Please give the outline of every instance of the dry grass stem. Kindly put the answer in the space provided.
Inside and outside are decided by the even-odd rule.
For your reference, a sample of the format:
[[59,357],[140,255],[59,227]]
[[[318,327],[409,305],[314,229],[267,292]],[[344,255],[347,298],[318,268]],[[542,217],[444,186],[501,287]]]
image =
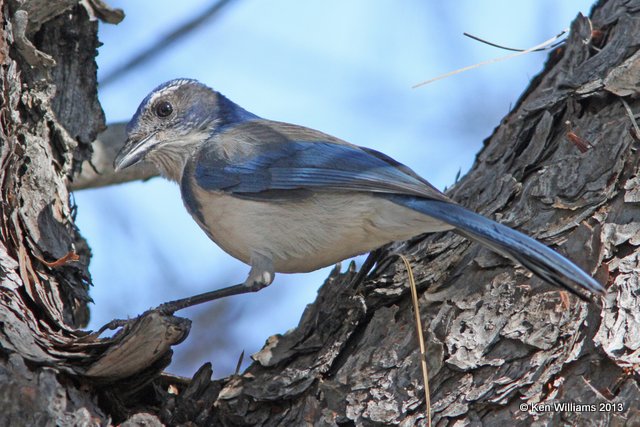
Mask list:
[[499,62],[520,56],[543,49],[559,40],[562,36],[568,32],[567,28],[560,33],[552,38],[540,44],[524,50],[520,51],[501,57],[495,58],[449,72],[436,77],[417,84],[411,87],[414,89],[454,75],[460,73],[486,65]]
[[424,386],[425,397],[428,426],[431,427],[431,409],[429,385],[428,370],[426,360],[426,348],[423,333],[423,329],[420,315],[417,290],[411,266],[409,260],[403,255],[399,255],[404,263],[407,270],[411,293],[415,320],[415,324],[419,343],[420,353],[420,357]]

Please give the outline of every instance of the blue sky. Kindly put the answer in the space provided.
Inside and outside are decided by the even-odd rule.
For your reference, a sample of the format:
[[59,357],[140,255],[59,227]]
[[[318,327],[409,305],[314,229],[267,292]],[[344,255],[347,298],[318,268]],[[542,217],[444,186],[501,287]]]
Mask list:
[[[161,82],[178,77],[196,78],[218,90],[248,110],[263,117],[309,126],[351,142],[380,150],[406,164],[441,189],[454,183],[456,173],[468,171],[484,140],[499,123],[546,59],[546,53],[532,54],[467,72],[419,89],[410,89],[418,82],[467,65],[508,54],[462,36],[464,31],[500,44],[522,48],[532,47],[565,29],[579,12],[588,14],[592,2],[547,0],[426,2],[418,0],[395,1],[283,0],[236,0],[213,20],[139,68],[98,91],[108,122],[128,121],[145,95]],[[96,329],[113,318],[134,316],[162,302],[245,281],[248,267],[223,252],[203,234],[184,209],[177,186],[159,178],[150,181],[77,192],[78,224],[94,253],[90,268],[94,280],[91,328]],[[313,302],[319,285],[328,274],[328,269],[306,274],[276,276],[275,284],[257,293],[178,312],[194,321],[190,338],[178,347],[170,371],[190,376],[200,364],[212,360],[216,377],[231,373],[242,350],[250,354],[259,350],[268,336],[295,327],[306,304]],[[99,78],[211,3],[201,0],[180,1],[147,0],[138,2],[110,1],[111,6],[124,8],[127,18],[117,26],[100,24]]]

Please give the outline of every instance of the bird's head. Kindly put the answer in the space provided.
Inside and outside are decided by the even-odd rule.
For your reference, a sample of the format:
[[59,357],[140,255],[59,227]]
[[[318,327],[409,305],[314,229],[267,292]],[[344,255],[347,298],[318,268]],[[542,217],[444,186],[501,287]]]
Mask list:
[[198,146],[204,141],[219,127],[232,121],[246,118],[250,115],[217,92],[195,80],[189,79],[176,79],[165,83],[153,90],[141,103],[127,127],[127,141],[116,157],[114,164],[116,171],[129,167],[145,159],[152,161],[166,177],[178,181],[185,163]]

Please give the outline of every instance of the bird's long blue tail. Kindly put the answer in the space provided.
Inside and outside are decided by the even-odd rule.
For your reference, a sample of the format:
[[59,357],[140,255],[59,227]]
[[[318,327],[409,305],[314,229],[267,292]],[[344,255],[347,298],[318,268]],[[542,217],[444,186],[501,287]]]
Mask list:
[[456,227],[456,231],[466,237],[479,242],[497,252],[512,259],[521,264],[543,279],[552,284],[563,287],[585,300],[584,295],[576,291],[572,284],[576,284],[589,291],[600,294],[605,292],[604,287],[572,262],[548,247],[522,233],[473,212],[459,205],[443,201],[407,196],[386,196],[389,200],[412,209]]

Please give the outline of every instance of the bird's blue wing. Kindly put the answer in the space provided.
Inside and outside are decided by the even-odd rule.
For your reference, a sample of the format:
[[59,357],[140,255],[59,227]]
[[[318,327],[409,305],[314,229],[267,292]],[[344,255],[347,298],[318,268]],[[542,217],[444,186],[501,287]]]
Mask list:
[[444,195],[408,168],[385,155],[376,151],[348,144],[317,131],[297,126],[265,121],[255,121],[244,123],[213,138],[198,153],[194,171],[197,184],[203,188],[216,191],[224,191],[244,197],[262,197],[259,193],[274,192],[281,195],[283,190],[354,191],[411,195],[444,200],[448,200]]

